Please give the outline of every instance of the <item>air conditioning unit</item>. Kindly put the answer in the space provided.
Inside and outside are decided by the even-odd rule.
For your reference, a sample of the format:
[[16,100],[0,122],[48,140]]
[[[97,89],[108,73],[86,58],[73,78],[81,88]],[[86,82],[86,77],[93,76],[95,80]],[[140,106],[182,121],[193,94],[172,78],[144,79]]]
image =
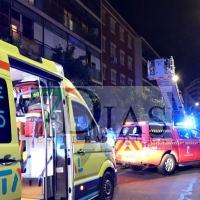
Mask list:
[[111,62],[112,64],[116,64],[117,62],[117,57],[113,56],[111,58]]
[[98,36],[99,32],[98,28],[91,28],[90,30],[90,34],[96,36]]

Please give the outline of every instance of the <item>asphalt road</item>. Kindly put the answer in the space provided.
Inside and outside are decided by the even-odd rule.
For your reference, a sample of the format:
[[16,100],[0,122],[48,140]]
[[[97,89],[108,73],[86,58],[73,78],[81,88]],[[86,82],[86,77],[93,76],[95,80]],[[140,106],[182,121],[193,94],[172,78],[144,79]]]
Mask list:
[[118,169],[118,184],[115,189],[114,198],[113,200],[200,200],[200,167],[182,167],[177,169],[174,175],[168,176],[164,176],[158,173],[156,168],[152,169],[148,169],[141,171],[134,171],[128,168],[126,169]]

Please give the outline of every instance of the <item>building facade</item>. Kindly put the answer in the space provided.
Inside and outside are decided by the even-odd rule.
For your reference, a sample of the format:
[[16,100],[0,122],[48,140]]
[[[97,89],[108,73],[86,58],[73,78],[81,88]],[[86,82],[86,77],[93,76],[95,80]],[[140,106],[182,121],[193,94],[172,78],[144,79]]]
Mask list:
[[139,86],[149,86],[156,85],[156,82],[150,82],[147,78],[147,60],[159,58],[159,56],[147,42],[142,37],[137,34],[112,6],[107,0],[102,0],[102,57],[103,79],[103,85]]
[[[135,31],[131,28],[119,14],[106,0],[102,0],[102,56],[103,78],[103,85],[109,86],[116,85],[126,86],[129,85],[136,85],[136,81],[139,80],[141,81],[141,74],[138,73],[136,79],[135,69],[135,65],[137,64],[139,69],[141,66],[141,62],[137,63],[137,59],[140,57],[141,59],[141,43],[137,42],[138,36]],[[140,46],[137,49],[136,45]],[[139,85],[143,83],[138,83]]]
[[75,45],[74,59],[82,55],[84,66],[88,67],[91,74],[91,83],[102,85],[101,53],[101,1],[99,0],[56,0],[0,0],[0,38],[19,47],[22,54],[35,59],[39,57],[44,57],[50,60],[53,53],[53,48],[60,46],[65,49],[71,44]]
[[[200,103],[200,78],[196,79],[190,83],[188,87],[185,88],[184,96],[185,106],[188,108],[192,107],[191,106],[195,107],[195,103]],[[198,108],[199,110],[199,105]]]

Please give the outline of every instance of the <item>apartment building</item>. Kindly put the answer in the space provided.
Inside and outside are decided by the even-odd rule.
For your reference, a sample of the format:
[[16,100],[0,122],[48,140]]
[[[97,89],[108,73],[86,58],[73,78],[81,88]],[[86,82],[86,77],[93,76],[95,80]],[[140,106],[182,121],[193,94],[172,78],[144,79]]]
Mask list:
[[50,59],[53,53],[52,48],[61,45],[64,49],[71,44],[74,44],[76,48],[74,54],[74,58],[81,56],[86,67],[88,67],[91,74],[91,84],[102,85],[101,53],[101,1],[99,0],[43,0],[0,0],[0,38],[19,47],[21,52],[25,55],[34,59],[41,57],[44,57]]
[[137,34],[120,15],[108,2],[107,0],[102,0],[102,57],[103,79],[103,85],[109,86],[116,85],[126,86],[129,85],[142,85],[142,72],[136,74],[136,64],[138,69],[142,69],[142,62],[136,59],[141,58],[142,51],[141,48],[141,38]]
[[[190,85],[186,87],[185,90],[184,97],[185,97],[184,99],[186,107],[189,108],[192,106],[196,107],[195,106],[195,103],[200,103],[200,78],[198,78],[196,79],[189,84]],[[199,109],[199,106],[198,107]]]
[[103,80],[103,85],[139,86],[149,86],[156,85],[156,82],[150,82],[147,78],[147,60],[159,58],[159,56],[147,42],[145,39],[137,34],[112,6],[107,0],[102,0],[102,58]]

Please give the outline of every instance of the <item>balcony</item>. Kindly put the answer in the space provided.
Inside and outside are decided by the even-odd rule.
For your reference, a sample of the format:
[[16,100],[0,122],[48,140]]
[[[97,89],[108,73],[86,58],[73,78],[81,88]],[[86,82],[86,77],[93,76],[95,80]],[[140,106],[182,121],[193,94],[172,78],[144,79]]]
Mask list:
[[94,81],[102,82],[102,76],[101,71],[93,68],[89,67],[90,79],[90,80],[96,82]]
[[24,37],[20,31],[19,33],[16,29],[10,28],[8,28],[0,26],[0,39],[1,39],[18,47],[19,50],[21,54],[25,56],[34,60],[39,61],[41,60],[42,52],[42,45],[37,42],[36,40],[27,38],[28,37]]

